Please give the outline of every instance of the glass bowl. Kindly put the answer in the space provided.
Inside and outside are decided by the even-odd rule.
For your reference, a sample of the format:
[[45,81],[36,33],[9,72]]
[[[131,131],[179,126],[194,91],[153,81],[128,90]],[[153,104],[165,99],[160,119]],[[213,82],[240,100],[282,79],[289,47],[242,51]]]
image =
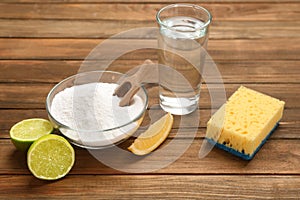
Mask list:
[[[99,149],[115,145],[125,140],[133,134],[139,127],[142,121],[148,105],[148,97],[145,88],[141,87],[135,96],[130,106],[120,107],[118,105],[119,98],[112,95],[113,100],[107,102],[101,99],[110,94],[106,94],[104,90],[98,89],[97,84],[107,83],[118,84],[119,79],[125,75],[123,74],[111,71],[91,71],[77,74],[65,79],[53,87],[49,93],[46,100],[46,108],[48,116],[54,127],[59,129],[62,134],[72,143],[83,148],[94,149]],[[64,96],[61,94],[66,94],[67,89],[69,94]],[[106,105],[99,106],[104,103],[108,103],[107,107]],[[102,98],[96,98],[100,96]],[[95,98],[89,98],[93,96]],[[138,107],[130,107],[137,106],[138,103]]]

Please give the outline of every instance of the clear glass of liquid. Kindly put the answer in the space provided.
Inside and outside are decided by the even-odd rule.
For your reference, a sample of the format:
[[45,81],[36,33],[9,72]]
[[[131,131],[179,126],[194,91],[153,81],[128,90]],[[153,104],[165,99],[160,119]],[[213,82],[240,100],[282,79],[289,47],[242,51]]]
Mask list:
[[208,36],[208,31],[211,20],[211,14],[204,8],[200,6],[189,4],[174,4],[164,7],[157,12],[156,19],[159,26],[158,45],[158,60],[159,64],[167,67],[159,67],[159,90],[160,106],[166,111],[176,115],[185,115],[190,113],[197,109],[199,104],[201,81],[201,73],[204,66]]

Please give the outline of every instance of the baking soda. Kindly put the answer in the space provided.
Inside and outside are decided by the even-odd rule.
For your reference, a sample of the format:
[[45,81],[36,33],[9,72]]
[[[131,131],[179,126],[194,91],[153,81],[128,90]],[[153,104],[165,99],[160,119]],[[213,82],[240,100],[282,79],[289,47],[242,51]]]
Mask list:
[[[140,115],[143,111],[144,107],[142,99],[136,95],[133,98],[133,102],[130,106],[120,107],[119,104],[120,98],[113,95],[115,88],[119,85],[110,83],[88,83],[90,84],[76,85],[66,89],[56,94],[52,101],[51,112],[54,118],[71,129],[64,128],[60,128],[60,131],[69,138],[79,145],[95,147],[109,145],[123,139],[134,132],[138,128],[139,124],[136,122],[129,124],[128,123]],[[110,131],[100,132],[97,130],[105,130],[114,128],[120,126],[124,127],[116,129]],[[76,130],[82,130],[80,131],[74,131]]]

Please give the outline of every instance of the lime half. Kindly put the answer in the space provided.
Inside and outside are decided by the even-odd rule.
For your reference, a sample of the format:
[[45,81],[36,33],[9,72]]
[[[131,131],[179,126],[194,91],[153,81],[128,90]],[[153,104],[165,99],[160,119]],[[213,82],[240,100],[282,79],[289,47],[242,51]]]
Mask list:
[[28,149],[32,143],[41,137],[45,135],[49,134],[53,131],[53,127],[51,123],[47,120],[38,118],[32,118],[34,119],[29,119],[21,121],[14,125],[10,130],[10,136],[13,143],[16,147],[18,149],[24,151],[28,150]]
[[42,137],[33,143],[30,147],[27,154],[27,162],[29,169],[35,177],[45,180],[55,180],[64,177],[71,169],[74,164],[75,159],[75,155],[73,147],[69,143],[66,139],[57,135],[51,134]]

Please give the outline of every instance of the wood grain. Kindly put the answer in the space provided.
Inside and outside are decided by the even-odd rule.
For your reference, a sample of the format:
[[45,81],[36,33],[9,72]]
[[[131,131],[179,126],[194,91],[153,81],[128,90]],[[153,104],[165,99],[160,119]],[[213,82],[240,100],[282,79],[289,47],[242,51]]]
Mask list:
[[[153,21],[155,24],[155,15],[159,9],[167,5],[168,4],[160,4],[165,2],[160,0],[159,3],[151,4],[142,4],[138,2],[129,4],[123,4],[103,3],[99,4],[95,3],[86,3],[82,4],[74,3],[60,3],[62,2],[51,4],[46,3],[36,4],[24,4],[12,3],[8,4],[0,3],[0,19],[51,19],[68,20],[72,19],[89,20],[97,20],[104,21],[108,20],[121,26],[120,21],[125,21],[128,23],[136,21],[144,22],[147,21]],[[241,1],[238,3],[212,3],[200,1],[195,3],[204,7],[211,12],[214,21],[224,20],[237,21],[249,21],[253,20],[258,21],[293,21],[299,19],[300,17],[299,11],[300,7],[298,3],[259,3],[261,4],[246,3],[246,1]]]
[[[253,40],[249,39],[223,40],[210,40],[208,46],[208,51],[212,58],[218,60],[283,60],[299,60],[300,42],[300,37],[291,39],[290,38],[266,39],[257,39]],[[83,59],[88,55],[91,50],[104,40],[98,39],[2,39],[0,41],[0,59],[62,59],[66,60]],[[147,49],[141,49],[122,56],[120,59],[150,59],[157,60],[157,54],[156,50]],[[119,48],[125,48],[126,45],[135,43],[140,44],[151,45],[156,44],[156,40],[135,40],[121,39],[116,41]],[[109,59],[109,55],[105,59]]]
[[[175,3],[182,3],[180,2],[187,3],[195,3],[193,4],[200,3],[205,3],[203,2],[212,3],[248,3],[246,2],[259,4],[262,3],[270,2],[274,3],[274,0],[223,0],[193,0],[162,0],[164,1],[158,0],[149,0],[141,2],[142,1],[136,0],[116,0],[118,1],[112,0],[67,0],[63,2],[78,3],[117,3],[115,4],[122,3],[138,3],[142,4],[155,3],[162,3],[162,2],[170,4]],[[58,0],[8,0],[2,0],[3,3],[59,3],[62,1]],[[284,2],[291,3],[298,3],[298,0],[276,0],[276,3],[286,3]]]
[[[157,27],[154,21],[148,21],[142,22],[138,21],[121,19],[116,22],[115,20],[74,20],[69,21],[61,20],[22,20],[0,19],[0,37],[5,38],[53,38],[108,38],[115,34],[116,34],[136,28],[151,27]],[[210,28],[210,39],[248,39],[271,38],[300,38],[300,21],[219,21],[214,21]],[[155,39],[158,35],[154,33],[148,36],[140,35],[136,37],[148,39],[150,38]]]
[[[1,176],[0,183],[2,186],[0,190],[0,195],[9,198],[22,198],[24,194],[31,199],[46,198],[57,199],[74,199],[74,197],[78,197],[104,199],[150,199],[155,196],[158,199],[218,199],[221,197],[229,197],[232,199],[250,198],[261,199],[271,199],[275,198],[290,199],[296,199],[300,197],[298,186],[300,182],[299,176],[242,176],[238,177],[233,175],[220,176],[216,175],[208,176],[189,176],[185,175],[169,176],[165,175],[161,176],[145,175],[132,176],[128,175],[126,176],[85,176],[85,178],[81,176],[69,176],[60,181],[54,182],[50,184],[36,179],[31,176]],[[11,187],[6,186],[8,182],[11,183]],[[87,180],[84,185],[82,180]],[[39,194],[38,198],[35,194]]]
[[[205,119],[201,118],[201,121],[198,123],[201,124],[198,128],[196,127],[190,127],[186,128],[184,127],[180,127],[180,135],[178,135],[179,120],[177,119],[176,119],[172,129],[169,134],[168,138],[171,139],[175,138],[180,139],[191,139],[189,138],[193,137],[196,139],[202,139],[205,137],[206,133],[206,123]],[[296,122],[287,122],[283,120],[280,121],[279,126],[276,130],[272,135],[270,139],[270,140],[274,139],[278,140],[285,139],[295,139],[299,140],[300,138],[299,132],[300,130],[300,125],[299,121],[295,123]],[[0,129],[0,139],[10,139],[10,137],[9,133],[10,129],[15,123],[14,123],[6,129]],[[155,121],[145,120],[140,128],[136,131],[134,135],[138,135],[146,130],[151,122],[153,123]],[[26,118],[21,116],[19,120],[13,120],[17,122],[29,118]],[[61,134],[58,129],[53,132],[56,134]],[[40,116],[36,115],[30,118],[36,117],[35,118]],[[49,119],[46,117],[42,117],[40,118]],[[41,116],[45,115],[42,114]]]
[[[29,109],[31,110],[10,109],[6,110],[1,108],[0,112],[0,116],[5,116],[5,118],[0,118],[0,138],[5,139],[10,138],[9,133],[10,128],[19,121],[30,118],[41,118],[48,119],[46,110],[42,109]],[[200,120],[197,127],[194,122],[189,124],[181,124],[181,116],[174,116],[174,122],[172,127],[173,129],[169,135],[169,138],[173,138],[178,136],[176,134],[179,128],[182,133],[179,137],[184,138],[188,138],[192,137],[194,129],[198,127],[196,135],[197,138],[202,138],[205,136],[206,128],[206,124],[214,111],[209,109],[195,111],[200,115],[199,119],[192,115],[186,116],[187,121],[196,119]],[[299,135],[300,127],[300,109],[284,109],[283,117],[280,121],[280,125],[277,129],[275,133],[272,137],[272,139],[300,139],[300,133]],[[151,111],[147,110],[142,124],[138,132],[144,131],[150,124],[156,121],[161,114],[161,110],[156,109]],[[148,113],[151,112],[151,114]]]
[[0,92],[1,90],[0,97],[0,107],[3,108],[45,108],[45,103],[46,97],[48,93],[54,85],[31,85],[27,84],[15,85],[13,84],[9,85],[1,84],[0,87]]
[[[203,0],[199,1],[177,0],[148,0],[143,2],[135,0],[64,0],[0,0],[0,149],[1,153],[0,166],[0,199],[77,199],[201,199],[299,199],[300,171],[300,98],[300,61],[299,57],[300,47],[300,0]],[[176,115],[173,127],[166,141],[158,148],[161,150],[171,143],[173,150],[182,149],[183,144],[192,143],[184,154],[169,166],[147,174],[126,173],[105,165],[93,157],[87,150],[75,147],[76,161],[72,170],[65,178],[54,182],[41,181],[33,177],[27,167],[25,154],[16,150],[9,138],[9,130],[12,125],[21,120],[36,117],[47,118],[45,107],[46,95],[56,83],[69,76],[77,73],[82,61],[94,47],[116,33],[134,28],[156,26],[155,14],[163,6],[176,2],[187,2],[201,5],[207,8],[213,15],[213,22],[210,29],[210,39],[208,45],[208,51],[215,61],[225,83],[226,95],[230,96],[241,84],[286,101],[286,107],[280,125],[252,161],[244,161],[224,151],[215,148],[203,159],[199,159],[198,155],[206,130],[206,123],[211,116],[210,98],[207,86],[215,81],[213,76],[202,85],[200,107],[196,113],[200,114],[199,124],[194,123],[192,116],[186,117],[193,127],[184,127],[178,136],[181,117]],[[109,70],[126,72],[148,58],[157,61],[157,51],[144,49],[123,55],[110,66]],[[143,163],[148,157],[136,157],[132,168],[149,169],[158,162],[170,158],[160,155],[156,150],[157,158],[155,163]],[[148,88],[150,100],[151,116],[158,116],[161,112],[157,104],[157,87]],[[136,41],[142,43],[157,43],[153,32],[146,37],[137,34],[126,40],[132,45]],[[107,56],[96,61],[88,61],[85,66],[85,71],[102,68],[104,61],[111,58]],[[131,160],[114,154],[112,157],[122,166]],[[140,131],[145,130],[152,119],[147,114]],[[133,141],[133,137],[118,146],[125,150]],[[106,155],[110,155],[107,149],[100,151]],[[118,45],[122,39],[114,40]]]
[[[2,91],[0,94],[0,108],[45,108],[45,103],[46,97],[49,92],[54,85],[55,84],[0,84],[0,91]],[[294,95],[300,93],[300,89],[297,84],[282,84],[278,85],[274,84],[242,84],[245,86],[266,94],[282,100],[286,102],[286,108],[300,108],[299,105],[300,98],[299,95]],[[210,94],[205,84],[202,85],[200,103],[199,101],[200,108],[211,108]],[[156,87],[148,88],[149,104],[150,107],[158,103],[158,88]],[[231,94],[239,88],[241,84],[224,84],[227,97],[231,96]],[[222,87],[216,87],[212,86],[210,90],[214,96],[211,97],[218,97],[218,95],[222,95]],[[224,102],[220,101],[215,101],[218,102],[214,105],[214,108],[218,108]]]
[[[136,172],[141,172],[141,169],[147,170],[151,170],[153,166],[162,166],[158,163],[165,161],[165,155],[160,154],[159,150],[164,151],[165,146],[172,141],[171,148],[175,150],[179,150],[184,146],[191,144],[187,150],[182,152],[183,155],[166,167],[150,173],[157,174],[219,174],[217,175],[226,174],[289,174],[300,175],[300,170],[299,166],[300,162],[300,146],[299,139],[294,140],[288,139],[270,139],[255,156],[252,161],[245,161],[222,150],[215,148],[203,159],[198,158],[199,151],[203,141],[202,139],[191,139],[177,138],[172,140],[168,138],[154,153],[155,157],[155,161],[142,156],[137,158],[130,153],[120,155],[113,150],[107,149],[99,150],[101,157],[97,154],[93,155],[98,156],[99,160],[92,156],[87,150],[79,148],[75,148],[76,162],[70,174],[104,174],[126,174],[126,167]],[[27,174],[31,174],[26,166],[26,155],[16,150],[12,143],[8,140],[0,140],[2,156],[6,158],[0,160],[0,175]],[[111,167],[104,165],[101,161],[108,160],[103,158],[103,154],[115,158],[115,164],[125,171],[119,171]],[[120,145],[121,149],[125,149],[134,141],[128,140]],[[169,158],[174,158],[174,154],[170,154]]]
[[[218,61],[217,59],[216,63],[219,70],[225,83],[300,83],[300,60],[259,60],[254,62],[250,61]],[[70,60],[0,60],[0,83],[25,83],[27,82],[32,83],[34,82],[39,83],[57,83],[70,76],[78,73],[82,61]],[[123,73],[127,72],[131,69],[143,63],[143,60],[115,60],[106,70],[117,71]],[[104,61],[91,61],[86,63],[85,64],[85,71],[97,70],[99,66],[103,66]],[[205,81],[210,83],[210,80]]]

